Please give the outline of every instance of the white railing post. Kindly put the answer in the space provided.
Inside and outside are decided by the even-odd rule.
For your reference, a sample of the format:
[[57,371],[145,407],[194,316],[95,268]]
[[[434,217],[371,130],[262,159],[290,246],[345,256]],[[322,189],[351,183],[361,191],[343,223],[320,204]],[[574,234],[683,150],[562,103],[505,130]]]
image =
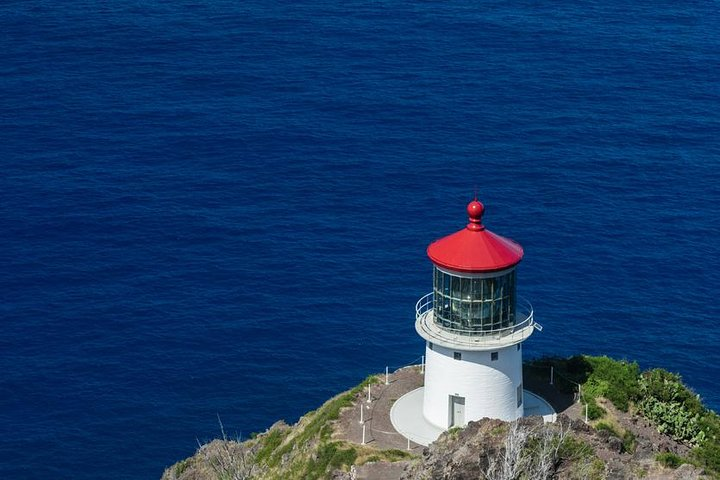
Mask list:
[[366,435],[366,425],[363,424],[362,429],[362,445],[365,445]]
[[588,421],[588,410],[589,404],[586,403],[585,408],[585,422],[587,425]]
[[368,383],[367,394],[367,403],[370,403],[371,401],[371,392],[370,387],[371,387],[370,383]]
[[410,440],[411,439],[407,438],[407,449],[408,451],[411,450],[410,445]]
[[364,406],[361,401],[360,408],[360,419],[359,423],[362,424],[364,424]]
[[389,368],[390,367],[386,366],[385,373],[385,385],[388,385],[389,383]]

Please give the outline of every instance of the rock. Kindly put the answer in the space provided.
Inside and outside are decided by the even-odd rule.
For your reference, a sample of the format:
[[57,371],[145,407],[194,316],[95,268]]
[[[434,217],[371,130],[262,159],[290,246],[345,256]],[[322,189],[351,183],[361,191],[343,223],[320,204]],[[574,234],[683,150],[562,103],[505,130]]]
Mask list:
[[680,480],[693,480],[700,479],[703,475],[702,470],[690,464],[683,464],[676,469],[675,474],[676,474],[675,479]]
[[643,460],[650,459],[654,458],[656,452],[654,444],[648,439],[644,438],[637,438],[637,444],[636,449],[633,457],[637,460]]
[[671,441],[670,439],[664,438],[657,444],[657,451],[661,453],[669,452],[672,453],[676,453],[675,442]]
[[354,480],[354,478],[351,473],[338,470],[335,470],[331,475],[331,480]]
[[607,469],[607,473],[606,480],[626,480],[629,478],[633,478],[628,475],[626,465],[616,460],[609,463]]
[[[573,431],[582,432],[588,433],[593,431],[592,427],[586,424],[582,420],[574,419],[570,419],[564,415],[558,416],[558,421],[560,421],[561,417],[565,417],[570,424]],[[562,422],[565,424],[565,421]]]
[[616,453],[621,453],[623,448],[623,444],[622,440],[617,437],[611,434],[606,440],[607,444],[609,450]]

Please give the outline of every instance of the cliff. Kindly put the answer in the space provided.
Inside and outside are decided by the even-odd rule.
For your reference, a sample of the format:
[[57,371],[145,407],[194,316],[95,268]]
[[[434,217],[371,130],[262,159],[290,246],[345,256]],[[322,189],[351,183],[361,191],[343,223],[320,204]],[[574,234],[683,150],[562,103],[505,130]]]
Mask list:
[[[356,387],[329,400],[318,409],[305,415],[293,426],[278,422],[265,432],[242,442],[222,438],[201,446],[194,455],[166,469],[162,480],[259,479],[378,479],[387,480],[454,479],[619,479],[642,478],[658,480],[720,478],[720,421],[715,413],[703,407],[696,395],[682,384],[678,376],[658,369],[640,373],[636,364],[616,361],[603,357],[574,357],[570,359],[544,359],[526,364],[525,383],[551,401],[560,414],[555,424],[543,424],[540,417],[529,417],[513,423],[487,419],[469,423],[464,429],[451,429],[428,447],[387,448],[403,444],[399,435],[384,431],[363,446],[358,438],[359,424],[356,414],[364,405],[368,384],[373,388],[373,402],[379,406],[373,417],[365,420],[382,426],[383,399],[390,406],[397,396],[376,377],[371,377]],[[394,373],[390,384],[396,386],[421,377],[415,368]],[[551,388],[544,376],[550,364],[554,367],[555,381]]]

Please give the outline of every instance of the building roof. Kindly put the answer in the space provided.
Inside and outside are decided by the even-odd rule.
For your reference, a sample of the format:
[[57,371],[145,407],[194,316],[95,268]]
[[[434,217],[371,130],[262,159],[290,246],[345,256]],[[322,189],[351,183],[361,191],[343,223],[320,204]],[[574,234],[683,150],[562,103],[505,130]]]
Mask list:
[[489,272],[501,270],[512,267],[520,262],[523,256],[523,249],[518,243],[491,232],[485,228],[481,221],[484,210],[483,204],[476,199],[469,203],[467,207],[469,222],[464,229],[435,241],[428,246],[427,253],[432,262],[439,267],[460,272]]

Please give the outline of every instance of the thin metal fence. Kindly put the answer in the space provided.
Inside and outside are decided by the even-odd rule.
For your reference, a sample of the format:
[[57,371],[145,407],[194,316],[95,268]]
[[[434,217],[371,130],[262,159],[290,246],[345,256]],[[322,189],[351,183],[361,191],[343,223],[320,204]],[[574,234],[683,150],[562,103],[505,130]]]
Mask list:
[[[365,418],[363,410],[366,408],[372,410],[371,404],[381,401],[385,396],[387,389],[381,389],[379,396],[373,398],[371,394],[371,384],[367,385],[367,400],[360,403],[361,407],[360,419],[359,422],[362,426],[362,439],[361,444],[364,445],[369,441],[376,440],[373,434],[378,433],[387,435],[398,436],[406,439],[406,449],[409,450],[423,445],[417,444],[398,432],[391,432],[373,428],[372,424],[373,414],[368,421]],[[416,358],[404,365],[391,367],[386,365],[384,374],[385,380],[384,385],[389,385],[388,381],[391,368],[393,374],[402,369],[417,366],[424,370],[424,355]],[[370,421],[370,428],[366,430],[366,422]],[[368,440],[368,432],[370,438]]]

